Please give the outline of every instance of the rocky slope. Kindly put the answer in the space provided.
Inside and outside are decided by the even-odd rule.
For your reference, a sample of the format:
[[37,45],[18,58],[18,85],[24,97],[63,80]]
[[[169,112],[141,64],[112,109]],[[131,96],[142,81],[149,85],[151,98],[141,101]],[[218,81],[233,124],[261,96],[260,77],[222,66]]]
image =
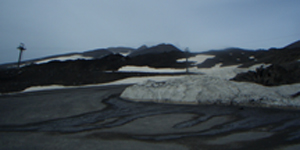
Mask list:
[[257,50],[255,51],[251,50],[247,50],[235,48],[231,48],[223,50],[216,51],[214,50],[201,53],[201,54],[214,55],[216,56],[213,58],[208,59],[204,62],[203,63],[198,65],[198,68],[209,68],[217,64],[221,63],[223,65],[221,66],[239,65],[239,67],[244,68],[252,66],[258,64],[280,64],[294,62],[299,60],[300,58],[300,47],[297,47],[293,48],[285,48],[277,49],[273,48],[268,50]]
[[248,68],[257,65],[266,64],[270,66],[265,67],[261,66],[254,70],[248,71],[241,73],[237,74],[232,80],[237,81],[241,81],[252,82],[268,86],[274,86],[279,85],[296,83],[300,83],[299,72],[300,74],[300,51],[299,40],[283,48],[278,49],[272,48],[268,50],[260,50],[254,51],[250,50],[246,50],[235,48],[231,48],[223,50],[217,51],[211,51],[200,53],[207,55],[214,55],[214,57],[206,60],[202,63],[197,65],[199,69],[204,68],[211,68],[221,63],[221,67],[225,67],[234,65],[238,65],[238,68]]
[[261,67],[256,69],[255,71],[250,71],[242,73],[237,74],[232,80],[237,81],[241,81],[252,82],[268,86],[286,85],[287,84],[300,83],[300,77],[299,79],[300,73],[300,62],[298,61],[296,62],[287,63],[281,64],[273,64],[266,68]]
[[[27,65],[19,69],[15,68],[5,69],[0,69],[0,93],[19,91],[31,86],[46,85],[58,84],[59,85],[80,85],[100,83],[104,83],[122,79],[129,77],[142,76],[165,75],[171,75],[171,73],[152,73],[144,72],[146,73],[136,72],[115,72],[120,68],[127,65],[158,67],[159,68],[180,68],[185,67],[185,63],[180,62],[176,62],[177,59],[185,57],[184,53],[175,47],[171,45],[162,44],[154,47],[146,48],[147,53],[140,55],[137,57],[128,57],[118,54],[118,52],[127,52],[120,48],[110,48],[114,53],[107,51],[90,51],[83,54],[86,57],[102,57],[99,59],[91,59],[87,60],[83,59],[62,61],[52,60],[52,58],[47,58],[53,61],[42,63]],[[157,52],[162,51],[162,54]],[[154,51],[154,53],[150,52]]]
[[[293,44],[294,46],[291,45],[281,49],[272,49],[266,52],[266,56],[255,62],[256,65],[258,61],[259,62],[267,64],[271,64],[270,66],[266,68],[261,68],[263,67],[258,68],[254,71],[250,71],[243,73],[238,74],[231,80],[240,81],[252,82],[268,86],[272,86],[281,85],[287,84],[300,83],[300,77],[299,79],[300,69],[300,47],[295,47],[297,46]],[[245,67],[245,64],[241,65]]]

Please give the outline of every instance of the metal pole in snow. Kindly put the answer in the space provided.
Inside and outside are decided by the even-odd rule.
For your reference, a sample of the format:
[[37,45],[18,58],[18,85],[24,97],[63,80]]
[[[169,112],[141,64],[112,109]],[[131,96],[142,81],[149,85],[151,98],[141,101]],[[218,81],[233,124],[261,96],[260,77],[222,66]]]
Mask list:
[[189,49],[187,48],[185,49],[186,63],[186,73],[187,75],[189,71],[188,66],[189,68],[188,61],[188,55]]
[[19,47],[16,48],[20,50],[18,62],[18,68],[20,68],[20,66],[22,54],[23,51],[26,50],[24,43],[20,43]]
[[20,64],[22,55],[22,52],[24,51],[20,50],[19,55],[18,64],[18,68],[20,68]]

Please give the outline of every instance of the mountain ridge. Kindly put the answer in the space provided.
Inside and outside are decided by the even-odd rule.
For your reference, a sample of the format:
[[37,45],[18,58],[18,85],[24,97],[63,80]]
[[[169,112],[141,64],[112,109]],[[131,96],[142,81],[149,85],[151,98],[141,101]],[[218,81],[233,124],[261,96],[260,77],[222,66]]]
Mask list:
[[289,48],[287,49],[294,48],[300,48],[300,40],[299,40],[297,41],[296,41],[284,47],[285,48]]
[[[104,83],[135,76],[151,76],[156,74],[145,72],[118,72],[119,68],[128,66],[158,68],[170,68],[183,70],[178,74],[185,74],[185,67],[192,67],[196,69],[216,69],[216,66],[224,67],[229,66],[238,66],[242,68],[249,68],[250,66],[262,64],[267,64],[272,65],[266,68],[261,68],[254,71],[245,72],[237,75],[231,80],[239,81],[254,82],[260,84],[271,86],[300,82],[297,78],[300,72],[300,48],[287,48],[263,50],[254,51],[237,48],[232,48],[221,51],[210,51],[198,53],[187,53],[170,44],[161,44],[151,47],[145,47],[134,54],[125,56],[121,54],[111,52],[106,49],[88,51],[85,53],[93,53],[89,56],[97,55],[98,59],[83,59],[71,60],[50,60],[43,63],[33,63],[17,68],[8,68],[0,69],[0,92],[19,91],[31,86],[59,84],[60,85],[79,85],[100,83]],[[205,59],[196,64],[191,61],[177,61],[190,57],[196,57],[198,55]],[[170,73],[158,73],[161,75],[166,74],[170,75]],[[121,48],[115,48],[118,52]]]

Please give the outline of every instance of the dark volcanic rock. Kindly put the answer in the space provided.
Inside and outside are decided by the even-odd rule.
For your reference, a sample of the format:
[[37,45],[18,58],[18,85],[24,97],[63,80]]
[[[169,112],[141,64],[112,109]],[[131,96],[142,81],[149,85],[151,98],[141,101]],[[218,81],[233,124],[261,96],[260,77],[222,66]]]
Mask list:
[[275,49],[275,48],[267,50],[258,50],[254,51],[250,50],[246,50],[235,48],[231,48],[229,49],[218,51],[211,51],[200,53],[202,54],[215,55],[215,57],[206,60],[202,63],[198,65],[198,68],[209,68],[214,66],[219,63],[222,63],[221,67],[222,66],[237,65],[242,68],[245,67],[249,67],[258,64],[263,64],[261,63],[270,64],[278,64],[287,63],[299,60],[300,58],[300,48],[289,48]]
[[82,53],[83,56],[91,57],[95,59],[99,59],[105,57],[105,56],[113,54],[114,53],[110,51],[105,49],[97,49],[95,50],[87,51]]
[[249,71],[245,73],[241,73],[236,75],[232,80],[236,81],[240,81],[253,82],[268,86],[274,86],[286,84],[300,83],[300,77],[299,79],[300,69],[300,62],[295,62],[291,63],[287,63],[279,65],[280,64],[275,64],[270,66],[266,68],[261,67],[256,69],[256,71]]
[[[234,48],[228,48],[230,49],[220,50],[218,51],[214,50],[206,52],[200,54],[215,55],[215,57],[206,60],[202,63],[198,65],[198,68],[210,68],[216,65],[217,64],[222,63],[221,67],[222,66],[227,66],[232,65],[245,64],[254,62],[258,59],[262,57],[265,53],[267,51],[260,50],[260,51],[242,50],[244,49]],[[254,57],[254,59],[251,58]]]
[[[51,61],[47,63],[39,64],[34,64],[34,62],[19,69],[15,68],[10,69],[4,68],[0,70],[0,92],[3,93],[23,90],[28,87],[33,86],[50,85],[54,84],[63,85],[79,85],[109,82],[135,76],[169,75],[171,73],[151,73],[129,72],[115,72],[120,68],[127,65],[146,66],[159,68],[163,67],[168,68],[182,68],[186,67],[186,63],[178,63],[177,59],[185,57],[185,53],[184,53],[172,45],[161,44],[150,48],[144,47],[138,50],[138,55],[131,57],[125,57],[119,54],[112,54],[114,53],[131,51],[133,49],[123,48],[116,48],[102,49],[85,52],[79,55],[87,56],[100,59],[83,60],[85,59],[61,61]],[[46,58],[53,58],[61,56],[68,56],[72,54],[67,54],[61,55]]]
[[0,70],[0,80],[12,80],[17,77],[20,72],[19,69],[13,68],[11,69],[6,69]]
[[[123,66],[127,66],[130,61],[134,65],[136,65],[134,60],[140,61],[137,59],[126,57],[119,54],[110,54],[100,59],[86,60],[79,60],[57,61],[52,61],[48,63],[40,64],[35,64],[28,66],[23,67],[19,69],[4,69],[0,71],[0,93],[3,93],[23,90],[31,86],[50,85],[54,84],[63,85],[79,85],[100,83],[104,83],[122,79],[130,77],[139,76],[167,75],[175,75],[172,73],[151,73],[129,72],[114,72]],[[166,62],[173,59],[167,59],[169,56],[159,55],[157,61],[158,62],[145,61],[151,65],[155,65],[156,62],[158,66],[164,66],[169,67],[168,65],[175,63],[171,60],[170,63],[160,64]],[[171,52],[169,55],[177,59],[176,55]],[[159,61],[162,58],[163,61]]]
[[256,60],[255,62],[245,63],[242,64],[241,67],[262,63],[267,64],[271,64],[271,66],[264,68],[261,67],[256,69],[256,71],[249,71],[245,73],[241,73],[235,76],[232,80],[238,81],[242,81],[253,82],[269,86],[273,86],[287,84],[300,83],[300,77],[299,79],[300,71],[300,52],[299,41],[280,49],[271,49],[267,51],[257,52],[259,54],[259,58],[254,53]]
[[[113,76],[109,76],[102,71],[114,71],[118,69],[126,64],[125,58],[120,55],[109,55],[101,59],[90,60],[62,61],[52,61],[48,63],[42,64],[38,64],[23,67],[19,69],[14,69],[2,70],[0,73],[0,92],[4,92],[17,91],[25,89],[26,87],[42,85],[60,84],[61,85],[78,85],[96,83],[107,82],[120,79]],[[106,78],[100,78],[104,76]]]

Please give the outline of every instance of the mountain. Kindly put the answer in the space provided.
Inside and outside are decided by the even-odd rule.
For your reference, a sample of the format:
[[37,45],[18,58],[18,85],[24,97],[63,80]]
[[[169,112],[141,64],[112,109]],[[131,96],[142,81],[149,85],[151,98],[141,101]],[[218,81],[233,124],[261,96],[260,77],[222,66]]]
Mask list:
[[186,56],[186,54],[182,51],[180,50],[176,47],[170,44],[162,44],[148,48],[144,46],[140,47],[139,49],[134,51],[130,54],[128,56],[128,65],[143,66],[147,66],[155,68],[185,68],[187,63],[183,62],[177,62],[178,59],[187,57]]
[[[299,83],[300,79],[298,77],[300,73],[300,48],[290,48],[288,45],[287,48],[263,50],[247,50],[239,48],[230,48],[222,50],[214,50],[198,53],[186,53],[171,44],[158,44],[160,45],[150,47],[142,46],[137,49],[119,47],[103,49],[99,49],[88,51],[81,53],[72,53],[52,56],[23,62],[21,69],[15,68],[15,64],[11,64],[0,69],[0,92],[4,92],[19,91],[31,86],[59,84],[60,85],[79,85],[101,83],[109,82],[135,76],[171,75],[166,72],[156,72],[152,73],[145,71],[136,71],[142,68],[150,68],[154,70],[159,68],[174,69],[181,74],[185,73],[185,68],[190,66],[190,73],[204,74],[206,73],[217,74],[216,70],[225,71],[226,76],[231,78],[231,80],[242,82],[253,82],[264,85],[270,86],[274,86],[286,84]],[[139,68],[134,71],[129,70],[117,72],[121,68],[132,67]],[[183,61],[186,56],[195,61],[187,62]],[[263,65],[267,63],[267,67],[257,67],[257,65]],[[253,68],[249,69],[254,66],[258,69]]]
[[139,51],[142,50],[149,48],[145,45],[140,46],[137,50]]
[[296,48],[300,48],[300,40],[297,41],[288,45],[283,48],[287,49]]
[[[166,74],[170,75],[170,73],[128,72],[116,72],[121,67],[129,65],[140,66],[140,65],[152,67],[181,68],[185,66],[185,63],[175,61],[185,56],[179,49],[171,45],[162,45],[155,46],[145,49],[147,53],[141,53],[135,57],[131,57],[125,56],[119,53],[135,51],[133,49],[123,48],[115,48],[101,49],[79,53],[66,54],[53,56],[35,60],[31,60],[32,63],[21,67],[20,69],[16,68],[8,68],[0,70],[0,92],[4,92],[19,91],[31,86],[48,85],[56,84],[63,85],[79,85],[109,82],[135,76],[149,76]],[[75,56],[81,56],[79,57],[73,57]],[[70,58],[76,58],[74,59],[68,59]]]

